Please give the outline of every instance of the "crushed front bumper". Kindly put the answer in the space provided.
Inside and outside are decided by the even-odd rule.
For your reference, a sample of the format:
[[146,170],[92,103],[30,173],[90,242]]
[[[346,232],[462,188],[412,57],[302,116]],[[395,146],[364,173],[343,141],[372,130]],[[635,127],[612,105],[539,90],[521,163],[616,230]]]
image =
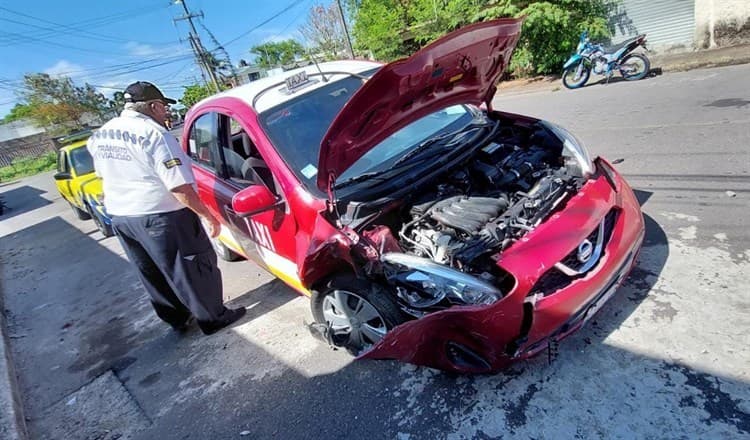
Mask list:
[[[455,306],[403,324],[393,329],[370,350],[362,354],[360,358],[394,359],[449,371],[468,372],[489,372],[502,369],[515,360],[527,358],[547,348],[551,341],[557,342],[580,328],[611,297],[632,268],[644,237],[644,222],[638,201],[627,183],[604,160],[598,160],[598,167],[608,171],[589,181],[563,208],[501,254],[497,264],[516,278],[515,287],[499,301],[489,306]],[[539,283],[561,267],[558,263],[565,262],[613,211],[616,215],[597,263],[580,274],[556,283]]]

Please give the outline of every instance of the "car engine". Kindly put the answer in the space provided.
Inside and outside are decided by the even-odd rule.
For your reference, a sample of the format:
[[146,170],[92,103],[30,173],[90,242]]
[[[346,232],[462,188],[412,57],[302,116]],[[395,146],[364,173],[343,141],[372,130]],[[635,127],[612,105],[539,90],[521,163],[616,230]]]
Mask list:
[[564,206],[569,198],[577,193],[589,177],[583,170],[578,160],[570,155],[563,143],[543,122],[515,124],[506,120],[500,122],[487,137],[481,138],[470,156],[439,174],[406,197],[399,198],[385,197],[385,204],[350,204],[347,216],[361,221],[354,227],[364,239],[358,242],[365,273],[391,286],[401,310],[414,317],[457,304],[493,304],[516,284],[513,277],[496,264],[501,253]]
[[485,278],[492,280],[487,268],[493,266],[485,257],[503,250],[547,218],[561,202],[579,189],[584,179],[577,177],[561,163],[559,151],[542,146],[521,147],[517,145],[493,142],[483,148],[465,168],[452,173],[432,192],[423,195],[408,208],[408,219],[398,231],[399,244],[406,252],[462,271],[481,275]]

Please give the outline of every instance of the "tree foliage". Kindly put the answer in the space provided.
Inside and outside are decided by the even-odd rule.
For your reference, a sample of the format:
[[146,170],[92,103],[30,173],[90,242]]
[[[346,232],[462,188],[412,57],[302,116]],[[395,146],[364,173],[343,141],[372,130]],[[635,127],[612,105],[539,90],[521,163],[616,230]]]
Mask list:
[[32,109],[28,104],[17,103],[4,118],[2,122],[7,123],[30,117]]
[[300,32],[312,47],[314,52],[323,54],[327,60],[335,59],[346,53],[346,44],[344,31],[342,27],[338,9],[335,3],[331,3],[327,6],[315,5],[309,10],[307,20],[299,29]]
[[213,91],[206,86],[197,84],[194,84],[189,86],[185,86],[182,98],[179,99],[179,102],[185,106],[185,108],[190,108],[196,103],[205,98],[213,94]]
[[558,72],[566,58],[574,51],[580,33],[587,29],[592,40],[607,38],[610,34],[607,23],[608,8],[615,0],[417,0],[348,0],[355,22],[353,32],[358,50],[372,52],[376,59],[388,61],[406,56],[430,42],[451,31],[471,23],[502,17],[525,17],[522,34],[509,69],[517,75],[523,75]]
[[101,121],[109,115],[112,109],[106,97],[89,84],[77,87],[69,77],[54,77],[44,73],[36,73],[24,75],[24,87],[20,95],[24,102],[22,106],[28,106],[27,116],[34,121],[36,125],[47,128],[56,127],[76,127],[84,124],[84,115],[95,116]]
[[250,52],[256,55],[256,64],[263,68],[279,67],[294,62],[297,58],[305,53],[304,48],[301,43],[293,39],[276,42],[269,42],[258,45],[251,48]]
[[477,14],[478,20],[504,17],[525,17],[522,33],[510,69],[518,75],[540,74],[559,72],[563,63],[575,49],[580,33],[585,30],[589,30],[589,36],[594,40],[604,39],[610,36],[607,20],[608,9],[611,2],[607,0],[561,0],[535,1],[499,0],[491,7]]

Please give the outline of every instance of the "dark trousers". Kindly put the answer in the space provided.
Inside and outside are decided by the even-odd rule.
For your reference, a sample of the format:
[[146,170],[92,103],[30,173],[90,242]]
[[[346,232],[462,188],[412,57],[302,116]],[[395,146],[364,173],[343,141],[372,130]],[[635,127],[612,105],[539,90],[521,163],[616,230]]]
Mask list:
[[178,211],[140,216],[115,216],[112,220],[112,225],[128,257],[138,270],[139,276],[151,298],[154,309],[161,319],[173,326],[179,326],[185,323],[192,313],[200,324],[218,321],[226,309],[223,305],[223,291],[220,271],[217,265],[217,257],[197,215],[187,208]]

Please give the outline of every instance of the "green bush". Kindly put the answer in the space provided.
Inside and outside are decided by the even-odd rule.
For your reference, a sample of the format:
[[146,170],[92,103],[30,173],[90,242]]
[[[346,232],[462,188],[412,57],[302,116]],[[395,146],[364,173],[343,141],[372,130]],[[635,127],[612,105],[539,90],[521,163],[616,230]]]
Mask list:
[[56,166],[56,152],[50,152],[42,156],[33,158],[21,158],[14,160],[10,166],[0,167],[0,181],[4,181],[34,175],[46,171],[54,170]]
[[504,17],[525,17],[520,39],[511,61],[510,70],[515,76],[527,76],[537,74],[559,73],[562,69],[562,65],[575,50],[581,32],[588,30],[590,38],[597,42],[608,38],[610,33],[607,23],[607,16],[612,0],[560,0],[538,1],[498,0],[495,5],[478,14],[476,19],[490,19]]
[[408,0],[360,0],[354,10],[354,34],[358,50],[364,52],[369,51],[382,61],[389,61],[406,56],[418,48],[453,30],[475,22],[505,17],[525,17],[522,33],[509,68],[510,72],[517,77],[560,72],[565,61],[574,51],[581,31],[588,30],[591,40],[599,41],[607,39],[611,35],[607,24],[609,8],[620,0]]

